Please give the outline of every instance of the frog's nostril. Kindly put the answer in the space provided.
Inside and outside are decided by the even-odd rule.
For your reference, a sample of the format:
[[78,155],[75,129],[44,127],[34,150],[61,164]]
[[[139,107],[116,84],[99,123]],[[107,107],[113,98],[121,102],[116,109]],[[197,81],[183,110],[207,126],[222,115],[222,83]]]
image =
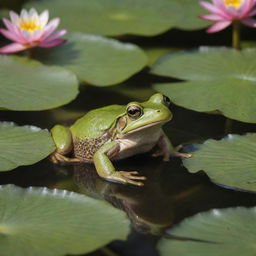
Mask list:
[[160,111],[161,110],[157,110],[158,114]]

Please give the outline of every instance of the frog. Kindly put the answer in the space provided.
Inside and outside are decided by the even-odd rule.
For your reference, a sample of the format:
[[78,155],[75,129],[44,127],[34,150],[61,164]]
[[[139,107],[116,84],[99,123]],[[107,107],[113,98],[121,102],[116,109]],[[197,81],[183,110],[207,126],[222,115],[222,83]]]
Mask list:
[[168,97],[160,93],[154,93],[147,101],[140,103],[135,101],[131,102],[126,105],[112,105],[90,110],[83,116],[77,120],[69,127],[57,124],[51,129],[51,133],[56,149],[50,156],[51,161],[56,164],[63,163],[86,162],[93,163],[98,174],[102,178],[109,181],[140,186],[144,185],[145,176],[141,176],[138,171],[126,171],[116,170],[112,162],[156,149],[151,155],[157,157],[162,156],[164,161],[169,161],[171,155],[185,157],[190,157],[190,154],[178,152],[172,145],[169,139],[162,129],[163,125],[172,119],[172,113],[170,109],[171,100]]

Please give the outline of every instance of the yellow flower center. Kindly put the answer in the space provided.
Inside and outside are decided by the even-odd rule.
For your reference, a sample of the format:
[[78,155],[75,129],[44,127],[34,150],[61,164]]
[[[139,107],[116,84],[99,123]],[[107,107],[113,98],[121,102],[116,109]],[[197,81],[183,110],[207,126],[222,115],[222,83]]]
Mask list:
[[241,6],[244,1],[245,0],[224,0],[225,7],[226,5],[227,7],[231,6],[237,9]]
[[23,30],[27,31],[31,33],[37,30],[43,29],[42,28],[41,24],[39,24],[33,20],[21,20],[19,24],[20,29]]

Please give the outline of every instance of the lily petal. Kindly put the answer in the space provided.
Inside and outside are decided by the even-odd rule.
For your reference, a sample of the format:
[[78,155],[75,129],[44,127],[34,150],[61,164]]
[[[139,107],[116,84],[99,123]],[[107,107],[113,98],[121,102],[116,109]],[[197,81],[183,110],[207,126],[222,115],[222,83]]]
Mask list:
[[225,13],[225,9],[223,8],[224,9],[217,8],[217,7],[213,5],[208,2],[200,1],[199,3],[202,7],[215,14],[221,15],[224,18],[229,18],[229,16]]
[[[11,40],[13,40],[20,43],[25,43],[25,41],[22,36],[18,28],[8,20],[4,18],[3,17],[3,21],[8,30],[8,34],[13,34]],[[10,40],[10,36],[5,36],[8,37]],[[13,39],[14,38],[16,39]]]
[[247,26],[252,27],[254,27],[255,29],[256,25],[256,20],[251,18],[246,18],[248,19],[242,19],[241,22],[242,23]]
[[214,33],[222,30],[229,26],[231,23],[231,21],[220,21],[216,23],[207,29],[207,32],[210,33]]
[[28,13],[28,14],[30,17],[37,16],[38,16],[38,14],[36,10],[34,9],[36,8],[31,8]]
[[219,8],[223,8],[224,7],[224,3],[223,0],[213,0],[214,5]]
[[248,15],[248,17],[252,17],[252,16],[256,15],[256,9],[254,9],[250,11]]
[[20,44],[16,43],[12,43],[12,44],[7,45],[1,48],[0,49],[0,53],[8,54],[11,53],[18,52],[29,48],[30,47]]
[[58,27],[60,20],[59,18],[56,18],[52,20],[45,26],[43,37],[42,35],[42,39],[45,39],[46,38]]
[[21,10],[20,19],[23,20],[28,20],[29,16],[28,17],[28,12],[24,9]]
[[29,42],[31,39],[31,34],[27,31],[23,30],[22,32],[21,30],[22,37],[24,38],[25,42]]
[[31,34],[29,34],[29,37],[31,41],[40,41],[42,36],[43,32],[42,30],[36,30]]
[[66,42],[66,40],[62,39],[57,39],[47,42],[43,42],[38,45],[39,46],[44,48],[48,48],[56,46],[62,44]]
[[245,2],[241,5],[240,9],[240,13],[239,18],[248,17],[248,12],[250,12],[250,11],[253,6],[253,1],[251,0],[246,0],[248,1],[243,1]]
[[10,11],[9,15],[13,24],[16,25],[18,23],[19,19],[20,19],[18,14],[13,11]]
[[40,21],[40,22],[43,28],[47,23],[49,18],[49,14],[48,10],[44,10],[40,15],[39,17]]
[[48,42],[56,39],[60,37],[61,37],[66,34],[67,31],[64,29],[59,31],[58,31],[55,33],[51,35],[47,38],[46,37],[45,42]]
[[223,18],[216,14],[208,14],[199,16],[201,18],[206,20],[217,21],[223,20]]
[[17,36],[8,30],[4,29],[0,29],[0,33],[1,33],[7,38],[12,41],[20,43],[23,43],[23,41],[18,39]]

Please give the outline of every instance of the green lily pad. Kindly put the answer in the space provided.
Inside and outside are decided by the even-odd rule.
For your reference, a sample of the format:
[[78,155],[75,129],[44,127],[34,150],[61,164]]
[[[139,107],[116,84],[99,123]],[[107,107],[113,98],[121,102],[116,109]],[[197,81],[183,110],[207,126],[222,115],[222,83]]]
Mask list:
[[239,135],[229,135],[221,140],[208,140],[202,144],[196,145],[197,150],[191,154],[194,155],[189,159],[183,159],[184,166],[189,169],[190,172],[196,172],[200,170],[204,170],[214,182],[242,189],[256,191],[256,134],[253,133],[241,136]]
[[124,213],[114,208],[102,201],[93,199],[86,196],[68,192],[64,190],[50,190],[46,188],[34,188],[24,189],[11,185],[0,186],[0,247],[3,256],[30,256],[34,255],[41,256],[60,256],[70,254],[81,254],[89,252],[103,246],[113,240],[118,239],[125,239],[129,231],[129,224]]
[[236,255],[251,256],[255,254],[256,248],[255,242],[256,238],[256,234],[255,230],[256,226],[256,207],[250,208],[236,207],[238,208],[231,208],[220,210],[215,209],[208,212],[198,214],[183,221],[168,232],[172,235],[206,241],[209,242],[189,241],[182,241],[167,239],[162,239],[158,245],[158,247],[161,256],[167,256],[171,255],[174,256],[187,255],[196,256],[200,255],[209,256],[232,256]]
[[0,108],[3,108],[11,110],[41,110],[53,108],[67,103],[74,99],[78,92],[78,82],[75,75],[69,71],[59,67],[48,67],[36,61],[32,61],[21,57],[8,56],[0,55]]
[[179,20],[175,27],[181,29],[186,30],[190,30],[201,29],[206,27],[210,25],[212,22],[207,21],[200,18],[199,17],[200,15],[208,13],[207,12],[207,10],[206,10],[199,5],[199,1],[197,0],[168,0],[172,2],[174,1],[178,4],[180,4],[183,14],[183,18]]
[[175,104],[197,111],[211,111],[218,110],[224,115],[229,118],[245,122],[256,123],[256,117],[254,109],[256,108],[256,101],[254,96],[256,93],[256,49],[246,49],[242,51],[238,51],[233,49],[223,48],[215,48],[201,47],[198,51],[182,52],[168,55],[163,57],[153,66],[152,73],[163,76],[172,77],[185,80],[189,80],[188,82],[157,84],[153,87],[169,96]]
[[68,41],[64,44],[60,46],[45,50],[46,49],[37,50],[34,55],[34,56],[45,64],[58,65],[65,67],[75,73],[81,81],[100,86],[116,84],[123,81],[142,69],[147,63],[147,57],[143,51],[138,46],[128,43],[122,43],[115,40],[93,35],[78,33],[74,33],[67,36]]
[[0,159],[0,171],[5,171],[10,170],[22,165],[29,165],[37,162],[41,160],[46,157],[56,149],[49,133],[46,129],[42,131],[40,128],[33,126],[17,126],[13,123],[7,122],[0,122],[0,146],[1,150]]
[[132,34],[148,36],[159,34],[164,32],[173,27],[182,17],[182,10],[180,5],[173,1],[165,0],[121,0],[75,0],[71,1],[67,0],[46,0],[42,1],[36,1],[28,3],[25,7],[34,7],[40,11],[48,9],[52,17],[61,17],[61,26],[73,32],[81,32],[104,35],[109,35],[113,36],[127,34]]
[[144,48],[144,50],[148,57],[148,64],[150,67],[161,57],[167,54],[168,53],[178,51],[179,49],[167,47],[147,47],[149,48]]

